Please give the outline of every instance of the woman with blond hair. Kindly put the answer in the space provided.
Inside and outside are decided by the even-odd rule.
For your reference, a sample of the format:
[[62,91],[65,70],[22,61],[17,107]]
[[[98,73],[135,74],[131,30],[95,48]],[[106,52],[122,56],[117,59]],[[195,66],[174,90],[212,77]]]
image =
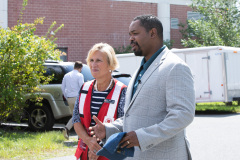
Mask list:
[[101,149],[101,142],[98,142],[96,138],[91,136],[88,128],[95,125],[95,122],[92,117],[95,116],[101,121],[105,123],[111,123],[116,119],[123,116],[123,109],[125,102],[125,94],[127,86],[112,77],[112,71],[118,67],[118,62],[113,48],[109,44],[105,43],[97,43],[89,50],[88,55],[86,60],[92,74],[95,79],[91,81],[84,83],[79,93],[78,99],[75,104],[73,115],[73,120],[74,128],[79,138],[78,146],[75,155],[77,159],[86,160],[106,160],[107,158],[101,156],[97,156],[96,152]]

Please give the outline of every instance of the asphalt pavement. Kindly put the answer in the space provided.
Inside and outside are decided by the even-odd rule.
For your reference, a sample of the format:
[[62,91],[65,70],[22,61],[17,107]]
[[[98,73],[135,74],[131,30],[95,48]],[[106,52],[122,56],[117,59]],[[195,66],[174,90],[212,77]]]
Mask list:
[[[186,132],[189,142],[193,160],[240,160],[240,114],[222,114],[218,115],[196,115],[194,120],[187,129]],[[73,154],[68,156],[52,158],[47,160],[76,160]],[[73,131],[70,136],[76,136]]]
[[221,115],[197,115],[194,120],[192,124],[191,123],[187,130],[187,135],[190,142],[191,151],[193,160],[240,160],[240,114],[223,114]]

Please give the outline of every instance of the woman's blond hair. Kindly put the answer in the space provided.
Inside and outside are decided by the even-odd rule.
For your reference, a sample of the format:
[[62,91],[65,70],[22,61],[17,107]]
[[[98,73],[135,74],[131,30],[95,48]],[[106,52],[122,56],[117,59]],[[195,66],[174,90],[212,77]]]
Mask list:
[[94,45],[93,46],[89,51],[88,54],[86,61],[87,61],[87,65],[90,66],[90,60],[93,54],[97,51],[99,51],[106,54],[107,56],[108,63],[112,71],[116,69],[117,67],[118,69],[118,62],[113,47],[106,43],[98,43]]

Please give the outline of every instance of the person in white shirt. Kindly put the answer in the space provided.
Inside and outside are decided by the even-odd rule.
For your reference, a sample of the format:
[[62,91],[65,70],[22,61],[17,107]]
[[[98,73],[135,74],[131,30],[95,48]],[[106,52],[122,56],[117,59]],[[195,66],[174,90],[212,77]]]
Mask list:
[[[79,91],[84,82],[84,77],[82,73],[81,75],[81,71],[83,66],[82,62],[78,61],[76,61],[74,66],[74,70],[68,73],[63,77],[61,89],[64,96],[66,98],[70,108],[71,112],[73,112],[75,102]],[[66,139],[69,139],[69,132],[72,127],[73,127],[72,118],[68,121],[68,122],[66,126],[64,127],[63,134]]]

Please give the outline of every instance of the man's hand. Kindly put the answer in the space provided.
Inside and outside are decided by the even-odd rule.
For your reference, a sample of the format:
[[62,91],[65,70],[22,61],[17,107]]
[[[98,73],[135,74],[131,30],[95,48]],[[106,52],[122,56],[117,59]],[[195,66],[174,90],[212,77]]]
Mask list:
[[140,147],[138,139],[136,133],[133,131],[127,133],[126,134],[122,139],[119,144],[121,144],[121,148],[126,147],[124,146],[128,146],[125,148],[130,148],[135,146],[139,146]]
[[106,136],[106,132],[104,124],[95,116],[93,116],[93,118],[96,123],[96,125],[92,127],[89,127],[90,133],[92,135],[94,136],[92,137],[96,137],[98,141],[104,139]]

